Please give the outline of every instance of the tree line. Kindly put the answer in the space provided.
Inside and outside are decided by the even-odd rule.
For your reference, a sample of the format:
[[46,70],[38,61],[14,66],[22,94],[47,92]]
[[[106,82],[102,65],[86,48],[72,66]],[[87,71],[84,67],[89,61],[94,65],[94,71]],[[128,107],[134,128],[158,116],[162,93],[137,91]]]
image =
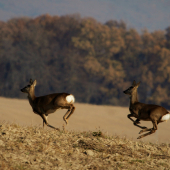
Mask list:
[[101,23],[92,18],[82,18],[78,15],[52,16],[47,14],[34,18],[29,18],[25,17],[19,18],[14,18],[6,22],[0,21],[0,96],[20,98],[26,97],[19,90],[28,83],[30,78],[37,80],[37,86],[35,90],[37,96],[58,92],[66,92],[74,94],[77,102],[126,106],[129,104],[128,97],[123,94],[123,90],[130,86],[133,80],[141,81],[138,91],[139,95],[139,100],[142,102],[158,104],[170,109],[170,28],[169,26],[166,30],[158,30],[151,33],[144,29],[140,35],[134,28],[127,28],[126,24],[122,21],[118,21],[110,20],[105,23]]

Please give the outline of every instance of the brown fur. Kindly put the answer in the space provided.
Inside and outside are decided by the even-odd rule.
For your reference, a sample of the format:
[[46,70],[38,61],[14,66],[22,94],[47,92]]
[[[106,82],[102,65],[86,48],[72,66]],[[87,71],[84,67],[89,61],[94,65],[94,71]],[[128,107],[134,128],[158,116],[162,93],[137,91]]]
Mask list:
[[67,125],[69,117],[72,115],[75,109],[73,102],[69,103],[66,101],[66,97],[71,94],[65,93],[56,93],[43,96],[37,97],[36,98],[35,93],[36,79],[34,82],[31,80],[30,79],[30,84],[25,87],[22,90],[21,88],[21,92],[29,94],[28,95],[28,99],[31,106],[32,106],[33,112],[41,116],[43,120],[43,128],[45,124],[50,127],[55,129],[60,130],[48,124],[47,117],[48,119],[48,114],[53,113],[57,110],[60,109],[68,109],[68,110],[64,116],[63,118]]
[[[129,109],[131,114],[128,115],[128,118],[135,123],[134,124],[134,125],[139,127],[143,129],[138,133],[140,134],[144,132],[149,131],[149,132],[145,134],[138,137],[137,139],[143,138],[144,137],[153,133],[158,129],[157,126],[160,122],[164,122],[160,120],[164,115],[168,114],[168,112],[164,107],[157,105],[150,104],[146,104],[138,102],[137,95],[137,89],[140,83],[136,83],[135,80],[132,85],[128,89],[124,91],[125,94],[130,95],[130,104]],[[148,121],[152,121],[153,125],[153,128],[148,128],[139,126],[140,120]],[[135,121],[130,117],[133,117],[138,118]]]

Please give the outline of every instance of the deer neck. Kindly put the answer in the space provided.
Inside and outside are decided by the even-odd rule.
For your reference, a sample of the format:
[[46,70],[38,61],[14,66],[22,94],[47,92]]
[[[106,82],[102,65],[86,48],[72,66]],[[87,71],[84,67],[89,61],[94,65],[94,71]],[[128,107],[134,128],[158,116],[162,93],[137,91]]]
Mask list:
[[28,95],[28,99],[31,105],[32,107],[33,105],[33,104],[36,98],[35,95],[34,91],[30,92]]
[[132,95],[130,97],[130,105],[132,105],[136,103],[137,101],[138,103],[137,93],[137,89],[134,91],[133,91]]

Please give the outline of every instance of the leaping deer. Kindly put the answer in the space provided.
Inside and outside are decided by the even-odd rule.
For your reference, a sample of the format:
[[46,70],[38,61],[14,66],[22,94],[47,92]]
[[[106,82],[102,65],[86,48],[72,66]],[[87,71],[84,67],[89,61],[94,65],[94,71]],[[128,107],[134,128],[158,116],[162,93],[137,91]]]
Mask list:
[[[130,95],[130,104],[129,109],[131,114],[128,115],[128,118],[135,123],[133,124],[143,129],[138,133],[140,134],[144,132],[149,131],[149,132],[138,137],[137,139],[139,139],[152,134],[158,129],[157,126],[160,123],[166,121],[170,118],[170,114],[169,113],[164,107],[157,105],[150,104],[146,104],[138,102],[137,95],[137,89],[140,84],[140,82],[138,83],[137,84],[134,80],[133,83],[127,90],[123,91],[125,94]],[[153,128],[148,128],[139,126],[140,120],[149,121],[151,121],[153,124]],[[138,118],[135,121],[130,117],[133,117]]]
[[59,129],[54,127],[49,124],[47,120],[48,116],[48,114],[53,113],[57,110],[60,109],[68,109],[68,110],[64,116],[63,118],[66,124],[68,123],[68,120],[73,113],[75,109],[74,105],[73,104],[75,101],[75,99],[73,95],[72,94],[64,93],[56,93],[38,97],[35,96],[35,92],[36,80],[32,81],[32,79],[30,79],[30,84],[29,84],[20,91],[28,94],[28,99],[31,106],[32,106],[33,112],[41,116],[43,120],[43,128],[45,124],[50,127],[54,129],[59,130]]

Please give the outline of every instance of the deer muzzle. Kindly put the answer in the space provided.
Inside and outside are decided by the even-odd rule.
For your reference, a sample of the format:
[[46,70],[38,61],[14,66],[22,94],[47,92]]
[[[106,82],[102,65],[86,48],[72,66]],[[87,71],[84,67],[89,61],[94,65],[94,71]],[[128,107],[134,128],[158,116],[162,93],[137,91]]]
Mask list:
[[21,89],[21,92],[25,93],[27,92],[23,89],[25,88]]

